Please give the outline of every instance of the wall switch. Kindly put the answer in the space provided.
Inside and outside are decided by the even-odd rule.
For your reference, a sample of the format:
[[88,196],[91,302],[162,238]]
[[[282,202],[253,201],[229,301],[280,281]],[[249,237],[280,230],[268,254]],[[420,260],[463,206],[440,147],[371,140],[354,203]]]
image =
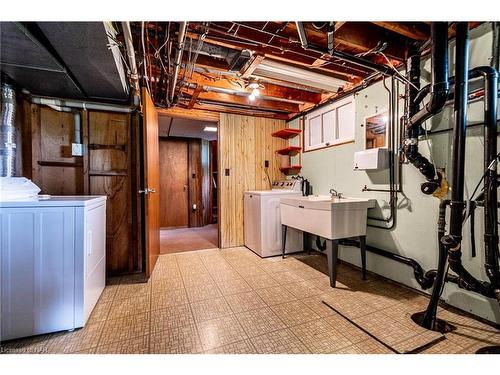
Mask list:
[[269,160],[265,160],[264,163],[265,168],[269,168]]
[[72,156],[83,156],[83,144],[77,143],[72,143]]

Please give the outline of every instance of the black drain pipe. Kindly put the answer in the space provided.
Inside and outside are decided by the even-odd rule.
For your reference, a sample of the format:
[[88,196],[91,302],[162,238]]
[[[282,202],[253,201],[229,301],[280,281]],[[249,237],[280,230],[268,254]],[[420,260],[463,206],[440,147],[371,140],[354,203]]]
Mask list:
[[498,73],[495,68],[485,66],[474,69],[472,73],[476,73],[482,75],[484,79],[484,136],[485,140],[484,161],[485,176],[484,183],[484,221],[485,231],[484,235],[485,249],[485,270],[492,286],[493,292],[500,302],[500,282],[498,232],[498,222],[497,171],[497,139]]
[[[414,272],[414,276],[421,288],[425,290],[430,288],[433,284],[437,270],[432,270],[425,272],[421,266],[416,260],[382,249],[370,245],[366,245],[366,250],[370,252],[398,262],[406,265],[412,268]],[[342,239],[339,243],[344,246],[350,246],[359,247],[360,245],[358,241],[349,239]],[[446,281],[449,281],[454,282],[450,279]]]
[[442,242],[448,252],[448,262],[452,271],[454,271],[459,277],[459,286],[464,289],[476,292],[491,298],[495,297],[500,298],[500,292],[495,295],[489,283],[478,280],[465,269],[462,263],[462,253],[461,249],[462,235],[462,222],[465,203],[463,199],[464,193],[465,144],[467,112],[468,74],[469,46],[469,34],[467,22],[457,23],[456,34],[455,92],[454,109],[454,116],[455,120],[452,159],[452,167],[453,173],[451,185],[452,192],[450,205],[451,209],[449,234],[442,237]]
[[[441,111],[445,104],[449,93],[448,70],[448,22],[433,22],[431,28],[432,51],[431,70],[432,73],[430,91],[431,96],[429,102],[419,111],[411,116],[408,126],[413,127],[419,127],[419,125]],[[419,96],[418,100],[423,100],[423,96]]]
[[[406,121],[404,147],[404,153],[407,159],[420,171],[427,181],[421,185],[421,190],[424,194],[431,195],[441,186],[441,175],[436,173],[435,166],[425,157],[418,152],[418,138],[420,134],[420,124],[440,111],[444,106],[449,92],[448,71],[448,36],[447,32],[448,26],[447,22],[434,22],[431,29],[432,51],[432,70],[431,87],[420,92],[420,50],[415,44],[411,44],[408,49],[407,64],[407,79],[411,82],[406,84],[405,97],[406,101],[405,116]],[[430,90],[432,99],[419,111],[419,105],[425,96],[422,92],[426,93]]]
[[450,204],[450,200],[441,200],[439,207],[438,232],[438,247],[439,251],[438,258],[438,267],[435,276],[432,294],[427,308],[423,315],[421,320],[419,323],[422,327],[436,331],[440,329],[437,326],[437,309],[439,301],[446,279],[446,274],[447,250],[441,241],[445,234],[446,220],[446,207]]

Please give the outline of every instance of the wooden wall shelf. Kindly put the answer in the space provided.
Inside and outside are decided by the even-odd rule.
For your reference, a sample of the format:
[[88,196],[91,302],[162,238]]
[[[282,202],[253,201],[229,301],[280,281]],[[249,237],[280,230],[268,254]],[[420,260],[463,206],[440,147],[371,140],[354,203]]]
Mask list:
[[63,161],[44,161],[40,160],[36,163],[41,166],[58,167],[75,167],[79,168],[83,167],[83,162],[81,161],[72,162],[68,161],[69,162]]
[[294,175],[299,174],[300,170],[301,170],[302,166],[298,165],[293,165],[291,166],[282,167],[281,166],[280,171],[286,175]]
[[302,149],[301,147],[294,146],[290,146],[285,148],[277,150],[276,153],[280,154],[281,155],[294,156],[298,154]]
[[273,137],[276,137],[284,139],[289,139],[295,137],[300,134],[301,134],[301,129],[285,128],[283,129],[282,129],[273,133],[272,134]]
[[128,174],[127,170],[112,170],[104,171],[92,170],[88,172],[90,176],[128,176]]
[[115,144],[117,145],[111,144],[97,144],[93,143],[88,145],[89,149],[96,150],[102,150],[113,149],[121,151],[127,152],[127,145],[123,145]]

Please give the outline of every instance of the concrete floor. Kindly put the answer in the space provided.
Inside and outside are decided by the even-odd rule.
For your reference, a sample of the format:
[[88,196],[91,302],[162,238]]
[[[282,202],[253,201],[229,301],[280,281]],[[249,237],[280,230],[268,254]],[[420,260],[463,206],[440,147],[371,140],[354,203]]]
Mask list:
[[218,248],[218,224],[211,224],[202,227],[190,228],[168,229],[162,229],[160,232],[160,253],[163,254],[176,253],[188,251]]
[[[394,344],[411,342],[420,337],[421,329],[410,320],[411,313],[424,310],[429,298],[412,290],[371,274],[367,281],[362,281],[359,269],[340,263],[337,288],[331,289],[326,271],[326,261],[324,255],[278,257],[269,259],[261,259],[245,247],[219,250],[215,249],[164,255],[160,256],[152,277],[146,281],[136,276],[110,279],[86,326],[73,332],[60,332],[0,344],[0,352],[9,353],[231,353],[340,353],[344,354],[389,353],[392,352],[324,304],[324,300],[337,304],[337,308],[353,317],[356,322],[373,326],[378,335]],[[442,340],[425,349],[424,353],[473,353],[483,346],[500,344],[500,331],[455,309],[440,307],[438,315],[458,327]],[[384,326],[392,318],[393,324]]]

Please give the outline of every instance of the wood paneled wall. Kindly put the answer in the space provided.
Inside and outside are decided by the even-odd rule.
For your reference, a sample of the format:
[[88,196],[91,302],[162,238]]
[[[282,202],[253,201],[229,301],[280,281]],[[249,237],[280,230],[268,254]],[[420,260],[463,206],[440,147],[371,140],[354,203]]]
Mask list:
[[81,119],[82,142],[84,146],[84,155],[75,157],[71,156],[71,144],[74,138],[74,114],[69,112],[61,112],[25,101],[22,106],[22,175],[31,179],[41,188],[43,194],[58,195],[81,195],[86,194],[107,196],[107,216],[106,220],[107,246],[106,262],[108,275],[131,273],[142,270],[142,256],[139,243],[140,237],[137,226],[138,215],[137,198],[131,191],[137,192],[136,169],[137,156],[135,148],[131,141],[131,134],[137,131],[137,121],[131,121],[131,115],[90,111],[80,111]]
[[[25,111],[23,127],[23,175],[33,180],[40,188],[42,194],[59,195],[80,195],[88,192],[88,184],[85,178],[88,159],[81,157],[73,157],[71,153],[71,147],[74,137],[74,117],[73,113],[55,111],[47,107],[43,107],[25,102],[24,107]],[[80,112],[82,116],[82,124],[86,119],[86,113]],[[84,130],[83,135],[85,141],[86,134]]]
[[279,169],[283,162],[282,157],[274,151],[286,147],[286,141],[281,139],[272,137],[271,133],[285,127],[285,121],[265,118],[226,114],[221,113],[219,127],[219,139],[218,146],[219,150],[220,198],[220,239],[221,247],[240,246],[244,244],[243,215],[243,192],[250,190],[265,190],[270,188],[269,180],[266,175],[265,160],[269,161],[268,175],[271,181],[284,178]]

